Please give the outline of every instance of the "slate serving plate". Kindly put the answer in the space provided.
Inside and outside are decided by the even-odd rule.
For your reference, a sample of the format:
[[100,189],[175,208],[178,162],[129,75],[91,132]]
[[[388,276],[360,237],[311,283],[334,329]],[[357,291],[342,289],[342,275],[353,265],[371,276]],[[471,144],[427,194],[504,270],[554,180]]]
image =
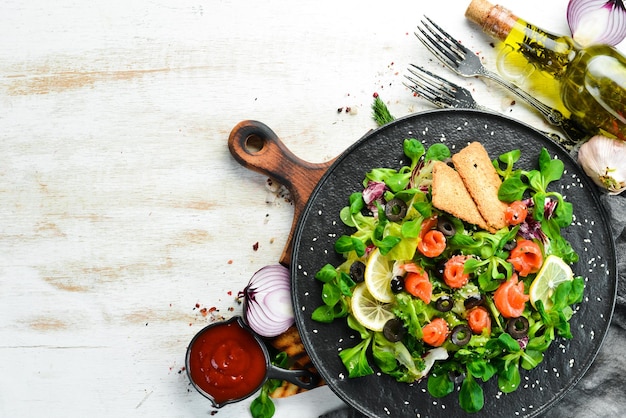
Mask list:
[[616,257],[609,223],[594,186],[566,151],[531,127],[500,115],[471,110],[437,110],[413,115],[395,121],[367,134],[339,156],[327,170],[313,190],[295,228],[291,259],[293,300],[297,326],[306,349],[319,372],[333,391],[348,404],[370,417],[450,417],[471,416],[459,408],[457,392],[439,400],[432,397],[426,391],[426,380],[413,384],[399,383],[382,373],[350,380],[338,354],[341,349],[352,347],[360,341],[358,335],[347,326],[344,319],[330,324],[322,324],[311,320],[311,313],[321,302],[321,283],[313,278],[315,274],[326,262],[337,266],[343,259],[334,252],[334,242],[339,236],[353,232],[339,220],[339,211],[347,204],[350,193],[362,190],[361,182],[366,172],[375,167],[400,168],[406,161],[402,149],[403,139],[412,137],[423,141],[426,146],[443,141],[453,152],[473,141],[481,141],[492,158],[516,148],[522,149],[522,157],[516,166],[528,169],[536,168],[536,161],[542,146],[565,163],[566,171],[562,179],[552,184],[551,189],[560,191],[574,206],[574,223],[563,232],[578,252],[580,260],[573,268],[575,274],[586,278],[585,297],[571,321],[573,340],[556,340],[549,349],[542,364],[532,371],[522,371],[522,382],[518,390],[510,394],[499,393],[495,379],[483,385],[486,404],[481,412],[472,416],[535,416],[544,412],[580,380],[593,361],[607,332],[613,311],[617,285]]

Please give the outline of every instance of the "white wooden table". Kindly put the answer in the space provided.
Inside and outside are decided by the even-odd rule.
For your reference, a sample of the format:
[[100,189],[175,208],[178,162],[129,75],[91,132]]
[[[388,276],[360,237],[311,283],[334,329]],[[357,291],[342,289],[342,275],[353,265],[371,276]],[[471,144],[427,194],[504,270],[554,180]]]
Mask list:
[[[488,38],[463,18],[469,0],[377,2],[345,0],[333,2],[157,0],[34,1],[1,0],[0,15],[0,417],[49,416],[193,417],[210,415],[212,405],[190,387],[183,368],[186,345],[197,331],[216,319],[242,313],[236,297],[256,269],[278,261],[291,224],[291,204],[266,186],[267,179],[240,166],[229,154],[226,143],[230,130],[242,119],[257,119],[272,127],[295,154],[314,163],[332,159],[374,126],[370,110],[373,92],[378,92],[396,117],[432,107],[411,95],[402,83],[408,63],[422,64],[471,89],[481,104],[544,129],[550,129],[540,117],[496,87],[475,79],[459,79],[434,62],[412,33],[424,13],[453,32],[493,68],[494,55]],[[565,0],[500,1],[531,22],[556,32],[566,33]],[[277,417],[288,417],[297,406],[300,418],[313,417],[343,404],[325,387],[277,403]],[[219,410],[218,416],[247,416],[248,401]]]

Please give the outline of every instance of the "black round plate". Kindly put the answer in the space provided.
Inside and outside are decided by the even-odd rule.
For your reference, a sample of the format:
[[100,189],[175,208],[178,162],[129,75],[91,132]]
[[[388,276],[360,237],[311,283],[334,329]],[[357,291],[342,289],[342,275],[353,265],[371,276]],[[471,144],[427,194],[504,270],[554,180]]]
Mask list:
[[566,170],[562,180],[551,185],[551,189],[560,191],[574,206],[574,223],[562,233],[572,244],[580,256],[579,262],[573,266],[574,273],[586,278],[585,297],[571,321],[573,340],[557,339],[550,347],[542,364],[530,371],[522,370],[522,382],[517,391],[509,394],[499,392],[495,378],[484,384],[485,406],[478,415],[505,417],[534,416],[544,412],[577,383],[592,363],[608,330],[615,302],[617,279],[615,251],[610,226],[594,185],[565,150],[531,127],[500,115],[470,110],[438,110],[408,116],[370,132],[344,152],[330,168],[313,192],[301,217],[296,231],[292,261],[292,289],[296,322],[306,349],[316,367],[331,389],[344,401],[369,417],[452,417],[471,416],[459,408],[457,391],[440,400],[429,396],[426,387],[426,379],[414,384],[399,383],[378,371],[370,376],[350,379],[338,355],[340,349],[352,347],[360,341],[358,335],[348,327],[342,318],[328,325],[311,320],[311,312],[321,304],[321,283],[313,277],[324,264],[338,265],[343,260],[334,250],[334,243],[339,236],[353,232],[339,220],[339,211],[347,205],[349,194],[362,190],[362,180],[366,172],[375,167],[399,168],[407,162],[403,154],[402,142],[407,138],[417,138],[427,146],[437,142],[446,143],[453,153],[473,141],[481,141],[492,158],[514,149],[521,149],[522,156],[516,167],[536,168],[537,159],[542,146],[564,162]]

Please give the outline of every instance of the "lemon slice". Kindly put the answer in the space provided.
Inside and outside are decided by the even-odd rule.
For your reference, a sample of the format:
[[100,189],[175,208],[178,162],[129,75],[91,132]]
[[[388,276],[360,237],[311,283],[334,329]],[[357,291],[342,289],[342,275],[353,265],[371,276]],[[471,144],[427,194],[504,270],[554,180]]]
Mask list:
[[378,247],[371,252],[367,262],[364,274],[364,280],[370,294],[380,302],[389,303],[394,300],[394,296],[391,290],[391,286],[390,284],[393,277],[393,266],[394,262],[381,254]]
[[545,309],[548,310],[554,305],[550,299],[559,284],[566,281],[573,280],[573,272],[570,266],[559,257],[555,255],[549,255],[544,262],[536,277],[531,284],[529,291],[530,301],[533,307],[535,307],[535,302],[541,300]]
[[373,297],[364,283],[359,283],[353,290],[351,301],[351,305],[352,313],[358,322],[365,327],[373,331],[382,331],[387,321],[396,317],[391,310],[391,305],[386,303],[381,302]]

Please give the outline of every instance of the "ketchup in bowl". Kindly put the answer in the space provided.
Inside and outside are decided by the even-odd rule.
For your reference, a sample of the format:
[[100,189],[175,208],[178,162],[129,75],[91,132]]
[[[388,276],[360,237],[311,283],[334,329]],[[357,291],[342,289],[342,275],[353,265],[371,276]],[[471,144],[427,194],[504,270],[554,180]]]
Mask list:
[[214,402],[217,407],[236,400],[240,400],[254,393],[264,382],[267,374],[268,364],[266,350],[251,332],[246,328],[239,317],[235,317],[230,320],[210,325],[201,330],[191,341],[187,354],[187,371],[192,382],[198,390]]

